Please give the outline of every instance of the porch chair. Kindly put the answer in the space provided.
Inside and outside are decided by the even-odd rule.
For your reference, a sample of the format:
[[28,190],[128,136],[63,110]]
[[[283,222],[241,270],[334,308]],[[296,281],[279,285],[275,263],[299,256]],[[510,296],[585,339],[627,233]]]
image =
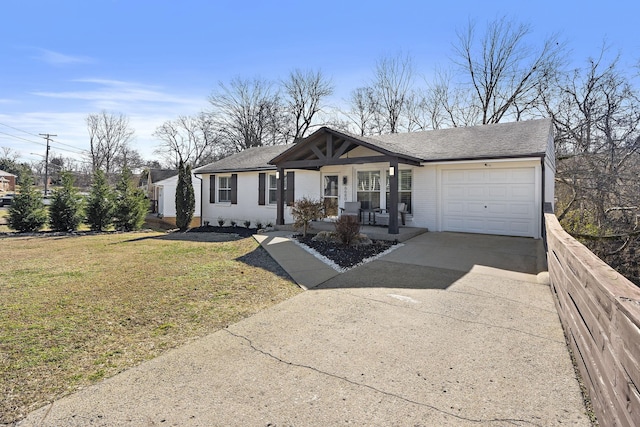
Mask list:
[[[387,209],[383,209],[380,213],[375,213],[375,219],[376,225],[384,225],[389,226],[389,213]],[[408,212],[406,210],[406,203],[398,203],[398,218],[402,225],[406,225],[406,216]]]
[[346,202],[344,203],[344,207],[340,208],[340,213],[341,215],[345,215],[356,216],[356,217],[360,223],[361,203],[361,202],[357,201],[359,202]]

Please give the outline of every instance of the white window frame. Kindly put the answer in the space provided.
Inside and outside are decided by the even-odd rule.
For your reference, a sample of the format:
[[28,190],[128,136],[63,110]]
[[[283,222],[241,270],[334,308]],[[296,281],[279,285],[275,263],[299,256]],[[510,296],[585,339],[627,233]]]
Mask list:
[[[231,203],[231,175],[224,175],[222,176],[218,176],[218,182],[217,195],[219,203]],[[223,199],[221,196],[223,191],[228,194],[228,199]],[[222,185],[223,180],[226,181],[226,186]]]
[[[277,181],[275,172],[270,174],[267,175],[268,179],[266,191],[267,191],[266,197],[268,205],[277,205]],[[271,196],[273,190],[273,200]],[[273,182],[273,187],[271,186]]]

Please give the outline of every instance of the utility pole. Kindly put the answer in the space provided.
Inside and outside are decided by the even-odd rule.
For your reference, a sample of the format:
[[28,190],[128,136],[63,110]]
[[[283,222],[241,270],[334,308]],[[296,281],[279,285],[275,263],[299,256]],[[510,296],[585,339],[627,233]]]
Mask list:
[[46,148],[45,163],[45,174],[44,189],[44,193],[45,197],[47,196],[48,192],[48,163],[51,137],[58,136],[56,135],[50,134],[46,133],[46,134],[41,133],[38,135],[42,135],[47,142]]

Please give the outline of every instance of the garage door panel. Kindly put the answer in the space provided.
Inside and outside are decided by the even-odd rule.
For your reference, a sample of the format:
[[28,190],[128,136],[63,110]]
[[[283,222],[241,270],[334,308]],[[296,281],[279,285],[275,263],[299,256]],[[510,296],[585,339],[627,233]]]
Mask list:
[[465,186],[453,185],[448,185],[445,191],[445,197],[448,199],[452,199],[465,198],[467,195],[467,190],[468,190]]
[[497,170],[491,170],[485,171],[486,177],[484,182],[491,183],[503,183],[508,180],[508,176],[509,174],[508,170],[499,169]]
[[511,169],[509,180],[514,183],[526,183],[535,184],[535,171],[531,168],[525,168],[521,169]]
[[466,177],[466,183],[470,182],[481,183],[486,182],[487,178],[487,177],[484,171],[480,170],[472,170],[467,172]]
[[528,237],[533,235],[534,231],[533,224],[532,222],[516,221],[511,221],[510,224],[510,230],[509,234],[517,236],[526,236]]
[[484,216],[485,212],[485,205],[482,203],[473,202],[469,202],[467,205],[466,213],[469,215],[473,215],[478,216],[476,215]]
[[511,203],[509,206],[509,211],[510,215],[515,216],[520,216],[518,217],[533,219],[535,210],[534,209],[534,203]]
[[486,196],[491,200],[499,199],[497,200],[504,200],[508,196],[509,190],[508,185],[498,185],[494,184],[486,189]]
[[534,167],[520,168],[476,169],[462,170],[443,170],[441,183],[442,199],[442,220],[443,230],[521,236],[536,237],[535,172]]
[[521,185],[515,184],[510,186],[509,187],[509,196],[513,199],[531,200],[531,197],[534,193],[535,185]]
[[449,173],[444,178],[446,184],[463,183],[468,182],[465,171],[456,170],[454,171],[448,171]]

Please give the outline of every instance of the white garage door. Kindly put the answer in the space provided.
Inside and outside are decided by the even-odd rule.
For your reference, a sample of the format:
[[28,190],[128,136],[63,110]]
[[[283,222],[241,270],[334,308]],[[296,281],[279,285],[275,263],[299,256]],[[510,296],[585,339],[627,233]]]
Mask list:
[[454,231],[517,236],[537,237],[537,210],[535,202],[535,168],[527,168],[442,170],[442,219],[443,231]]

